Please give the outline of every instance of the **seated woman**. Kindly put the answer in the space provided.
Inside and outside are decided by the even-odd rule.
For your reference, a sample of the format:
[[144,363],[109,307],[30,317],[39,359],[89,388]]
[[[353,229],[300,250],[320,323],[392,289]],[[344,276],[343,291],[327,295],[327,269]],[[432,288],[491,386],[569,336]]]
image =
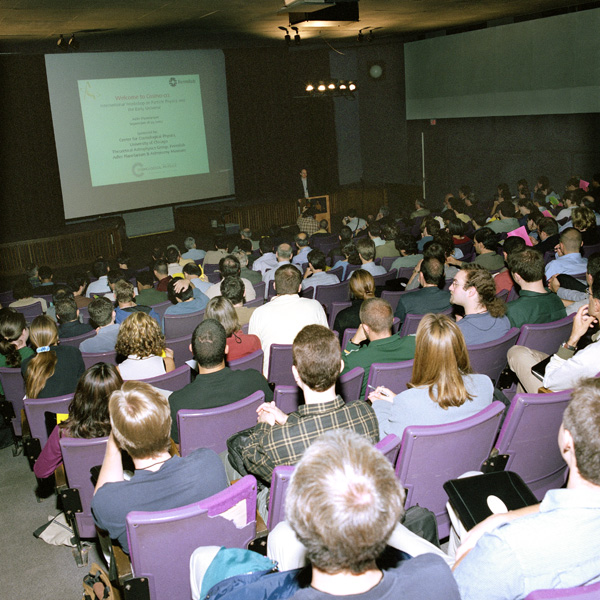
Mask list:
[[590,208],[583,206],[573,208],[571,216],[573,226],[581,232],[583,245],[594,245],[600,243],[600,232],[596,224],[596,218],[594,213]]
[[128,357],[117,366],[123,380],[136,380],[150,378],[162,375],[175,369],[172,350],[165,347],[165,339],[157,321],[145,312],[133,312],[121,323],[115,348],[118,355]]
[[360,264],[360,258],[358,257],[358,253],[355,246],[351,241],[341,246],[341,251],[344,257],[337,260],[331,269],[335,269],[342,266],[342,273],[339,281],[344,281],[346,277],[347,268],[349,264],[357,265]]
[[[40,303],[43,314],[47,312],[47,301],[43,298],[33,298],[34,290],[28,279],[23,279],[16,283],[13,289],[13,293],[14,301],[8,307],[16,309],[26,307],[36,303]],[[36,290],[41,293],[40,289]]]
[[341,340],[343,338],[344,332],[347,328],[358,328],[360,324],[360,309],[362,302],[366,299],[375,297],[375,284],[373,276],[368,272],[362,269],[353,272],[349,281],[349,288],[351,296],[352,305],[339,312],[334,323],[333,330],[338,331]]
[[434,425],[450,423],[467,418],[479,412],[493,402],[493,385],[488,375],[470,374],[470,362],[464,338],[456,323],[446,315],[430,314],[424,316],[419,325],[416,336],[416,349],[411,380],[408,384],[409,389],[397,394],[381,386],[369,395],[378,418],[381,438],[391,433],[401,438],[406,427],[412,425]]
[[120,389],[123,381],[116,367],[106,363],[97,363],[88,369],[82,376],[78,382],[74,397],[69,406],[69,418],[55,427],[49,437],[47,442],[35,463],[33,470],[37,478],[48,478],[62,462],[62,455],[59,440],[63,437],[81,438],[90,439],[108,436],[111,430],[108,408],[108,400],[113,391]]
[[255,335],[246,334],[242,332],[236,310],[230,300],[222,296],[217,296],[209,301],[205,310],[205,319],[215,319],[223,325],[227,336],[227,352],[226,359],[227,363],[234,360],[241,358],[257,350],[261,349],[261,343],[259,338]]
[[57,324],[49,317],[42,314],[34,319],[30,328],[30,342],[34,347],[37,354],[24,359],[21,364],[21,368],[25,381],[26,398],[50,398],[73,393],[81,376],[86,370],[80,350],[75,347],[59,344]]
[[[35,352],[26,345],[29,335],[29,331],[26,324],[25,317],[14,309],[6,308],[0,310],[0,367],[19,368],[23,359],[34,356]],[[0,394],[4,393],[0,383]]]

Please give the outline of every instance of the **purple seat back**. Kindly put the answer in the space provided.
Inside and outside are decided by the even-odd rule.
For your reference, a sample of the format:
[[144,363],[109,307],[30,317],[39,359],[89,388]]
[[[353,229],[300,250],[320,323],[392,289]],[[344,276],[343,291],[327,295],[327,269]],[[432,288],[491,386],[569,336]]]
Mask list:
[[79,348],[80,343],[85,340],[96,336],[96,332],[93,328],[91,331],[85,333],[78,336],[71,337],[65,338],[60,338],[60,344],[63,345]]
[[262,373],[263,369],[263,365],[264,355],[263,351],[259,349],[239,359],[227,362],[227,366],[233,370],[237,370],[254,369]]
[[[243,548],[256,536],[256,501],[257,487],[255,477],[247,475],[225,490],[199,502],[170,510],[150,512],[135,511],[128,514],[126,518],[127,533],[133,574],[137,578],[148,578],[150,598],[156,600],[191,599],[190,574],[190,557],[197,547],[210,545]],[[238,529],[234,523],[219,515],[243,501],[246,506],[246,525]]]
[[548,394],[517,394],[513,399],[495,445],[500,454],[509,454],[509,459],[504,469],[518,473],[540,501],[549,489],[560,488],[566,480],[567,468],[556,442],[564,411],[570,400],[572,389]]
[[292,386],[286,385],[277,385],[275,387],[273,400],[276,406],[281,409],[284,413],[289,414],[297,410],[299,405],[303,402],[303,394],[297,385]]
[[589,258],[593,253],[598,252],[600,251],[600,243],[596,244],[590,245],[583,245],[581,251],[583,257],[585,258]]
[[551,600],[555,599],[570,600],[596,600],[600,599],[600,583],[597,583],[589,585],[569,588],[537,590],[532,592],[526,596],[525,600]]
[[328,312],[329,315],[328,322],[330,329],[333,329],[337,315],[343,310],[352,306],[352,303],[349,301],[341,302],[335,301],[331,303],[330,308]]
[[526,324],[521,327],[521,333],[515,344],[525,346],[531,349],[540,351],[550,355],[554,354],[558,349],[560,345],[570,334],[574,315],[569,315],[561,319],[553,322],[542,324]]
[[401,445],[401,439],[393,434],[389,434],[377,443],[374,447],[382,452],[395,468],[396,463],[399,453]]
[[315,288],[311,286],[305,288],[300,292],[300,296],[304,298],[314,299]]
[[395,279],[397,275],[397,270],[392,270],[394,271],[389,272],[379,275],[374,276],[375,285],[381,287],[385,286],[386,282]]
[[78,490],[83,511],[76,514],[76,519],[80,538],[95,538],[97,534],[91,511],[91,505],[95,486],[91,481],[90,469],[95,466],[102,465],[108,438],[82,439],[65,437],[60,439],[60,444],[68,486]]
[[204,310],[184,315],[165,315],[164,320],[164,334],[166,339],[176,339],[187,335],[190,339],[195,328],[204,318]]
[[331,311],[331,306],[333,302],[346,302],[349,297],[349,285],[348,281],[344,281],[337,284],[331,285],[323,285],[317,286],[314,298],[322,304],[328,315]]
[[364,377],[364,369],[361,367],[356,367],[348,372],[340,376],[336,384],[336,390],[347,403],[360,399],[360,395]]
[[518,290],[516,285],[513,285],[508,294],[507,300],[505,301],[510,302],[518,298],[519,296]]
[[269,532],[280,522],[285,520],[285,499],[291,476],[294,470],[294,466],[285,466],[281,465],[274,468],[271,483],[269,503],[268,511],[267,528]]
[[519,328],[511,328],[503,337],[490,343],[473,345],[467,348],[468,350],[472,371],[476,373],[488,375],[494,382],[498,379],[507,362],[506,356],[509,349],[515,344],[520,332]]
[[[169,307],[174,305],[168,300],[167,301],[156,304],[152,306],[152,309],[158,314],[161,319],[165,317],[165,312]],[[191,337],[191,332],[190,335]]]
[[182,409],[177,412],[177,423],[179,434],[181,455],[186,456],[197,448],[209,448],[219,453],[227,449],[226,442],[231,435],[255,425],[257,421],[256,409],[264,402],[264,392],[258,391],[245,398],[233,403],[224,406],[206,409]]
[[172,350],[174,354],[174,361],[176,366],[181,366],[194,357],[190,348],[192,335],[191,333],[178,338],[166,340],[166,346]]
[[479,470],[482,462],[487,458],[494,442],[504,405],[500,402],[494,402],[476,415],[463,420],[448,424],[431,426],[409,426],[404,431],[401,448],[396,466],[396,474],[406,491],[405,508],[409,508],[418,504],[431,510],[436,516],[440,540],[449,535],[449,518],[445,506],[448,498],[443,488],[444,482],[458,477],[468,471]]
[[343,352],[351,338],[354,336],[358,329],[354,328],[347,328],[344,332],[342,340],[341,348]]
[[395,313],[399,300],[403,294],[408,293],[405,291],[394,291],[384,290],[381,294],[381,298],[388,301],[392,308],[392,313]]
[[23,315],[28,325],[32,322],[34,318],[38,316],[43,314],[41,302],[36,302],[30,305],[21,307],[15,307],[15,309]]
[[362,268],[362,265],[355,265],[349,264],[346,268],[345,279],[346,280],[350,279],[351,276],[353,272]]
[[68,413],[69,406],[73,398],[74,394],[67,395],[50,398],[24,399],[24,407],[32,437],[39,439],[42,449],[48,440],[45,416],[45,412],[56,413]]
[[116,351],[110,351],[112,352],[96,353],[86,353],[82,352],[82,356],[86,369],[87,369],[96,364],[102,362],[108,363],[116,366]]
[[[256,295],[256,299],[261,299],[264,301],[266,283],[263,281],[253,284],[253,285]],[[246,303],[247,307],[248,303]]]
[[[400,329],[400,336],[402,337],[416,333],[419,324],[424,315],[425,314],[413,314],[409,313],[405,315],[405,319]],[[452,306],[446,309],[438,312],[438,314],[452,315]]]
[[79,317],[81,322],[86,324],[89,323],[90,319],[89,311],[87,306],[85,307],[79,307]]
[[168,373],[156,377],[145,379],[144,381],[155,387],[172,391],[177,391],[181,389],[191,382],[191,368],[186,364],[183,365]]
[[[264,292],[259,296],[257,292],[257,296],[254,300],[250,301],[244,303],[244,306],[250,308],[255,308],[263,305],[265,301],[264,296]],[[263,285],[264,287],[264,282]]]
[[381,260],[381,265],[385,268],[387,272],[390,272],[393,262],[399,258],[400,257],[397,256],[393,257],[382,257]]
[[342,281],[342,277],[344,270],[343,266],[340,266],[333,269],[331,269],[326,273],[336,275],[340,281]]
[[373,363],[370,367],[365,394],[365,401],[372,390],[379,386],[384,386],[391,390],[397,394],[406,391],[408,383],[412,376],[413,364],[413,360],[388,363]]
[[293,357],[292,356],[292,345],[280,344],[272,344],[270,348],[268,375],[267,380],[276,385],[296,385],[292,372]]
[[276,296],[276,294],[274,286],[274,281],[272,278],[269,282],[268,287],[268,291],[267,298],[265,299],[269,300],[274,297]]
[[25,395],[25,386],[22,374],[20,368],[16,368],[0,367],[0,379],[6,400],[12,404],[15,415],[12,420],[12,425],[15,435],[22,436],[21,417],[21,410],[24,408],[23,399]]
[[397,271],[397,278],[410,279],[411,276],[414,270],[414,267],[399,267]]

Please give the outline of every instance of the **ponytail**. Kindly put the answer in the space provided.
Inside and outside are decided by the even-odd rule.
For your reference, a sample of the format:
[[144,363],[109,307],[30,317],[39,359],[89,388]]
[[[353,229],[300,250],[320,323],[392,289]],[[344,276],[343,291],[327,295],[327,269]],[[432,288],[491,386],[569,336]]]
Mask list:
[[27,368],[26,377],[26,397],[36,399],[45,386],[47,381],[54,373],[58,358],[55,352],[50,349],[50,346],[58,344],[58,332],[57,327],[52,319],[44,315],[35,318],[31,324],[30,333],[30,339],[32,343],[36,348],[37,355],[32,358]]
[[0,353],[6,357],[6,365],[9,367],[20,367],[21,361],[21,356],[14,342],[20,338],[24,330],[27,326],[24,316],[20,313],[16,311],[12,311],[4,313],[0,320]]

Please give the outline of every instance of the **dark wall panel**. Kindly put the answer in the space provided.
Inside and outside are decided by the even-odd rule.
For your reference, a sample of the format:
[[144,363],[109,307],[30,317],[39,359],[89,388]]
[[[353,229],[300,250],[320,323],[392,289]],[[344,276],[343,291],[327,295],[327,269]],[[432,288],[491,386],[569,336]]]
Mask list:
[[495,192],[495,185],[506,181],[514,192],[518,178],[527,178],[532,188],[538,175],[547,175],[557,192],[562,192],[566,181],[572,175],[588,178],[600,169],[600,147],[598,143],[600,132],[600,114],[577,114],[573,115],[554,115],[438,120],[436,126],[427,121],[408,121],[409,182],[418,183],[421,179],[421,132],[425,132],[425,151],[428,200],[434,205],[440,205],[445,194],[449,192],[457,193],[459,185],[470,184],[480,198],[490,198]]
[[0,56],[0,141],[0,211],[2,222],[0,237],[3,242],[52,235],[62,227],[64,220],[60,184],[43,56],[36,55],[10,56]]

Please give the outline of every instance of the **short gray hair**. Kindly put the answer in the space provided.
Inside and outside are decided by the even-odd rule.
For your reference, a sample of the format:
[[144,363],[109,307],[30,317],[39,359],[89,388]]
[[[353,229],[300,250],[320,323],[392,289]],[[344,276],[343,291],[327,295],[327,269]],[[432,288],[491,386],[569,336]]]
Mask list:
[[184,245],[187,250],[189,250],[193,248],[195,244],[195,240],[193,237],[189,236],[184,241]]

